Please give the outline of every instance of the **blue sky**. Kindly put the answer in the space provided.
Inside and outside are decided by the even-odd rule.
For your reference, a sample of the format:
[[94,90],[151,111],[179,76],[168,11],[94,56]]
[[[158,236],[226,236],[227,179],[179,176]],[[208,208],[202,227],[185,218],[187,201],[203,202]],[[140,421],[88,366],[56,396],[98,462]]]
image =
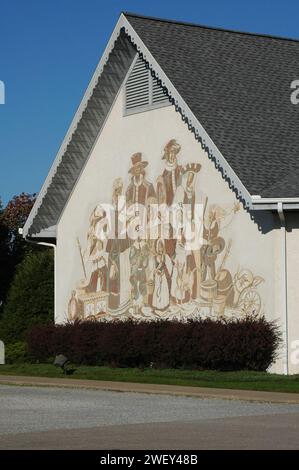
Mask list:
[[[0,80],[4,82],[6,87],[6,104],[0,106],[0,196],[5,205],[13,195],[23,192],[38,192],[46,176],[66,131],[116,22],[122,10],[148,15],[188,21],[212,26],[291,37],[299,39],[299,0],[153,0],[149,1],[123,0],[0,0]],[[299,78],[299,66],[291,78]]]

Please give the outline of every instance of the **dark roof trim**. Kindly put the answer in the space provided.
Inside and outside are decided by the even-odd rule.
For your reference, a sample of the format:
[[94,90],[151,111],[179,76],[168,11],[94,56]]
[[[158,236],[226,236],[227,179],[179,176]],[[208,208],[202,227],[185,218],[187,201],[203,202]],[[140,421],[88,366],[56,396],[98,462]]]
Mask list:
[[159,17],[147,16],[126,11],[121,12],[126,16],[128,16],[150,20],[157,21],[165,23],[176,24],[193,27],[199,27],[205,29],[233,33],[241,35],[252,36],[273,39],[277,40],[299,42],[299,39],[277,36],[268,34],[249,32],[226,28],[216,27],[209,26],[198,23],[189,22],[185,21],[167,19]]

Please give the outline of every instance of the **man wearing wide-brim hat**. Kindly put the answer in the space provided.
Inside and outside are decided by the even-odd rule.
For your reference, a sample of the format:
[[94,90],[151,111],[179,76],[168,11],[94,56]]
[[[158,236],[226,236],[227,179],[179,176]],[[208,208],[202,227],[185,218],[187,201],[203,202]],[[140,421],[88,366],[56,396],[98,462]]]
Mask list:
[[155,197],[155,193],[154,186],[150,182],[145,179],[145,169],[149,162],[142,160],[142,156],[141,151],[132,155],[131,159],[132,165],[128,172],[132,175],[131,182],[128,187],[126,193],[126,198],[127,204],[133,204],[137,203],[142,204],[145,206],[148,198],[151,197]]
[[[174,197],[177,187],[181,184],[182,166],[178,164],[177,157],[181,149],[181,145],[174,139],[170,139],[164,147],[164,152],[162,158],[165,166],[162,174],[157,178],[156,186],[158,205],[166,204],[169,208],[173,203]],[[168,238],[165,239],[165,243],[166,253],[172,258],[175,252],[176,241],[173,237],[173,231],[171,223],[166,228],[168,231]]]
[[126,191],[126,201],[128,213],[132,215],[132,205],[134,206],[133,211],[136,218],[143,214],[140,214],[141,208],[137,205],[147,207],[147,202],[149,198],[156,201],[156,195],[154,187],[150,182],[146,180],[145,175],[145,169],[149,162],[142,160],[142,154],[139,152],[132,155],[131,159],[132,165],[128,172],[132,175],[131,181]]
[[138,153],[134,153],[131,158],[132,164],[131,168],[129,169],[129,173],[131,173],[136,176],[141,174],[146,166],[148,165],[148,162],[146,161],[142,161],[142,153],[140,152],[136,152]]

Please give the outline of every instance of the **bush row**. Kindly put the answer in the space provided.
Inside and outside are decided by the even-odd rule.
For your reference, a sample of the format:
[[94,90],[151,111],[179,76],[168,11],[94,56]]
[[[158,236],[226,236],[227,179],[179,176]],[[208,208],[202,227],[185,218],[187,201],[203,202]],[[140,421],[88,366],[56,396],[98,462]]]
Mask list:
[[28,333],[27,341],[29,354],[36,360],[43,362],[60,353],[66,355],[74,364],[97,365],[107,365],[117,367],[137,367],[184,368],[226,370],[239,370],[244,369],[262,371],[266,370],[276,357],[276,351],[280,340],[276,324],[267,322],[264,318],[245,318],[241,320],[215,321],[210,319],[184,322],[166,321],[147,322],[143,321],[125,321],[103,322],[90,321],[70,323],[62,325],[44,325],[34,326]]

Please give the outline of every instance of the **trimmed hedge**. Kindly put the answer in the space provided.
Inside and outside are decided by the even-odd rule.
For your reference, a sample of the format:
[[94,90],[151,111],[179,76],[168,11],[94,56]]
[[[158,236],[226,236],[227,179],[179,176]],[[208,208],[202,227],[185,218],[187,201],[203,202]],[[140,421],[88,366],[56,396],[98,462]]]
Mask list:
[[227,370],[249,370],[264,371],[273,363],[280,340],[278,329],[274,322],[268,322],[263,318],[245,318],[241,320],[202,320],[185,322],[167,321],[146,322],[126,321],[102,322],[90,321],[70,323],[62,325],[37,325],[32,327],[27,336],[28,351],[31,357],[40,362],[44,362],[60,353],[65,354],[74,364],[97,365],[106,365],[114,367],[147,367]]

